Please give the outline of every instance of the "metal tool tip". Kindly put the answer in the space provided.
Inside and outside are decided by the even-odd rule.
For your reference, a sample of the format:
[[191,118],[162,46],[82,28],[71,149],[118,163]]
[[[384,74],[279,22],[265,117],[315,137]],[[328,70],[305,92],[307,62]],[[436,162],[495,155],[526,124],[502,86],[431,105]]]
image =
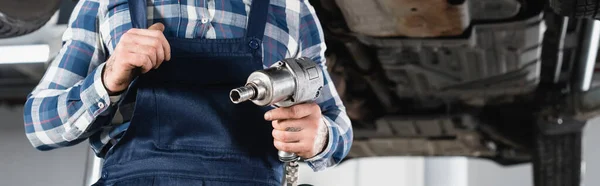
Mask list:
[[230,93],[230,99],[233,103],[237,104],[251,99],[254,97],[256,92],[255,91],[252,87],[248,86],[243,86],[245,87],[241,87],[231,90]]

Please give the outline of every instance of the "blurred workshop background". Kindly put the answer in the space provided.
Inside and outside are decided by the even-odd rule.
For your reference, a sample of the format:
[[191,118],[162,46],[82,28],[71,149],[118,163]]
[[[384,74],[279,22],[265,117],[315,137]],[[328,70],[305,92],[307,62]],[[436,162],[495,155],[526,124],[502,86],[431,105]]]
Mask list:
[[[30,34],[14,38],[0,39],[0,100],[5,100],[0,103],[0,185],[14,185],[75,186],[84,185],[89,177],[95,174],[92,167],[94,159],[90,152],[88,142],[71,147],[45,152],[38,151],[32,147],[24,135],[23,120],[23,103],[21,98],[29,92],[42,76],[47,62],[55,56],[61,47],[61,37],[66,25],[70,12],[58,11],[44,27]],[[336,167],[319,173],[314,173],[302,164],[300,183],[305,183],[321,186],[441,186],[533,186],[531,163],[509,166],[501,166],[491,161],[480,159],[460,157],[379,157],[375,158],[361,158],[348,160]],[[589,121],[584,132],[584,185],[591,186],[600,185],[600,157],[600,118]],[[63,9],[70,9],[74,4],[64,0]]]

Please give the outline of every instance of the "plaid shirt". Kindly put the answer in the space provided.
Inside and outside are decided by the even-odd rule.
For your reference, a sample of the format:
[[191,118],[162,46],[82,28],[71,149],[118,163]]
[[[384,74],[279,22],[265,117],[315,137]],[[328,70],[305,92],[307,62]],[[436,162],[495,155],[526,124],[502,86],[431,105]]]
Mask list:
[[[105,60],[113,51],[123,33],[131,28],[131,24],[127,0],[80,0],[73,12],[68,27],[63,36],[64,45],[57,57],[52,62],[39,84],[28,97],[24,111],[24,123],[27,136],[33,146],[40,150],[47,150],[74,145],[87,139],[99,157],[104,157],[105,153],[116,143],[129,126],[129,122],[115,122],[114,113],[132,112],[132,103],[117,106],[113,104],[102,83],[101,76]],[[326,87],[317,101],[322,109],[324,118],[329,130],[328,142],[325,150],[313,158],[306,160],[310,167],[317,171],[336,165],[348,154],[352,141],[351,123],[337,92],[326,70],[324,53],[326,49],[321,26],[313,8],[308,1],[290,0],[271,0],[263,45],[263,62],[265,67],[285,58],[305,56],[318,62],[324,70]],[[148,7],[148,23],[162,22],[166,25],[165,35],[175,37],[216,39],[244,37],[250,0],[149,0]]]

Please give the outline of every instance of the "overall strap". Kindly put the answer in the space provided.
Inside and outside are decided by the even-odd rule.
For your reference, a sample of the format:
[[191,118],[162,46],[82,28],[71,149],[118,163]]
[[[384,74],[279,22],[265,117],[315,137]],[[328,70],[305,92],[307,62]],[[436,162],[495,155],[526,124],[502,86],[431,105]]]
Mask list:
[[269,0],[252,0],[250,12],[250,15],[247,27],[246,37],[255,39],[262,40],[264,33],[267,21],[267,17],[269,8],[270,5]]
[[128,0],[129,10],[131,19],[132,27],[132,28],[145,29],[148,27],[147,22],[147,13],[146,15],[147,4],[146,0]]

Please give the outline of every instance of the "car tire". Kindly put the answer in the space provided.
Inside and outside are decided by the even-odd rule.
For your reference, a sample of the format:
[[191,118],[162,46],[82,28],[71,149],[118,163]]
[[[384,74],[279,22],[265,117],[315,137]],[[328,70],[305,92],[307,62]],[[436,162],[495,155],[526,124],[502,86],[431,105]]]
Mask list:
[[579,18],[600,18],[599,14],[600,0],[549,0],[549,4],[553,11],[558,14],[564,16]]
[[60,4],[60,0],[2,0],[0,3],[0,38],[6,38],[19,36],[27,34],[37,30],[48,22],[48,21],[58,9]]
[[549,135],[538,133],[535,136],[535,151],[533,154],[533,163],[534,185],[537,186],[562,186],[567,185],[572,186],[576,186],[580,185],[581,179],[582,155],[582,132],[574,132],[572,133],[553,135]]

